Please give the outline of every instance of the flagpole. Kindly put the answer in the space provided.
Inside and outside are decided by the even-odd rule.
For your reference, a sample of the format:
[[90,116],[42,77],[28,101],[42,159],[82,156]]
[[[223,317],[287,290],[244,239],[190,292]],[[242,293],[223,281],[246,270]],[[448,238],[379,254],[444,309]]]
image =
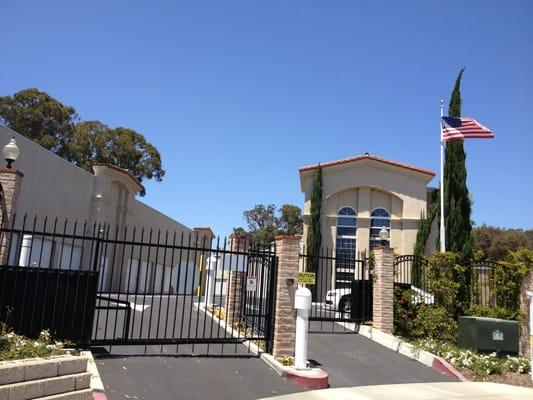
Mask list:
[[444,101],[442,98],[440,101],[440,112],[441,116],[440,123],[440,252],[442,253],[446,251],[445,244],[445,231],[444,208],[444,143],[442,131],[442,119],[444,111]]

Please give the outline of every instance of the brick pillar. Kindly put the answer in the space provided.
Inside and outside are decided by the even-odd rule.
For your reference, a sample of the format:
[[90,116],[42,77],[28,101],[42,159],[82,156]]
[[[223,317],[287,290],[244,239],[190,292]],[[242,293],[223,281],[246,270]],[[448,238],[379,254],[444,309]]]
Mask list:
[[230,271],[228,281],[228,292],[226,298],[225,310],[226,314],[226,321],[229,323],[240,322],[241,314],[241,307],[243,298],[244,272],[240,271]]
[[[225,306],[226,317],[228,322],[239,322],[241,317],[241,309],[243,298],[243,290],[245,275],[244,271],[223,271],[224,274],[228,273],[228,291]],[[248,248],[249,240],[246,235],[238,234],[232,234],[229,238],[230,251],[241,253],[245,253]],[[237,267],[243,267],[245,264],[245,259],[243,254],[232,254],[233,265]]]
[[277,273],[274,328],[273,345],[273,354],[275,357],[286,356],[294,357],[295,341],[295,325],[296,321],[294,307],[294,294],[297,288],[297,278],[299,267],[299,238],[295,236],[278,236],[276,239],[276,250],[278,259],[277,268]]
[[383,247],[374,249],[374,259],[375,261],[373,279],[373,327],[386,332],[393,332],[393,305],[394,287],[393,278],[394,270],[393,268],[394,254],[393,250],[387,247]]
[[[20,193],[20,189],[23,175],[19,170],[4,168],[0,168],[0,180],[1,190],[0,197],[1,207],[0,222],[2,226],[10,226],[13,217],[16,211],[16,204]],[[0,262],[3,266],[8,262],[7,257],[10,244],[10,236],[6,233],[0,238]]]
[[529,358],[531,349],[530,337],[529,320],[529,299],[527,295],[527,291],[533,291],[533,272],[529,271],[524,277],[521,283],[520,292],[520,310],[524,317],[520,323],[520,328],[519,347],[520,355]]
[[244,233],[237,233],[235,234],[231,234],[229,237],[230,250],[236,252],[245,252],[248,250],[248,246],[250,241],[250,239],[248,235]]

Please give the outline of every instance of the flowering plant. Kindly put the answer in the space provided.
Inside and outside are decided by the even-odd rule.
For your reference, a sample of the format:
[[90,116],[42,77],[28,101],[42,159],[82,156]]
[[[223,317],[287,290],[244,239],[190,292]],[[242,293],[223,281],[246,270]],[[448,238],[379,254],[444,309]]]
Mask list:
[[62,354],[64,346],[64,343],[52,339],[50,334],[47,330],[43,330],[37,339],[31,339],[15,333],[2,324],[0,327],[0,361],[22,359],[27,358],[44,357],[54,355]]
[[449,343],[445,343],[432,339],[425,339],[415,342],[415,346],[419,348],[430,352],[443,358],[455,367],[462,369],[466,368],[471,370],[474,375],[477,379],[483,379],[489,375],[498,374],[505,371],[509,372],[524,373],[528,373],[531,367],[528,359],[520,357],[498,357],[496,353],[484,354],[475,352],[471,350],[459,348]]

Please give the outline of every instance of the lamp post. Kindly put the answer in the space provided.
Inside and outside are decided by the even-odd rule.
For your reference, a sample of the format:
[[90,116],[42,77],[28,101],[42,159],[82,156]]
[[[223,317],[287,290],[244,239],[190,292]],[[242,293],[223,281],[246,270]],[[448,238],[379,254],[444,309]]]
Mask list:
[[7,168],[10,169],[12,168],[12,163],[16,161],[18,157],[20,152],[19,148],[16,143],[14,136],[9,142],[8,144],[4,146],[3,150],[3,154],[5,159],[7,163]]
[[382,226],[381,230],[379,232],[379,238],[382,246],[387,247],[389,238],[389,233],[385,226]]

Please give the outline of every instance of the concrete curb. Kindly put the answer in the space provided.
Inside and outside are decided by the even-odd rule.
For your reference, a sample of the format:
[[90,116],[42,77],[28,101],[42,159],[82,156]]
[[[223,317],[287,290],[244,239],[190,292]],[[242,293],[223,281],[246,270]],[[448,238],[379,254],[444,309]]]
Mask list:
[[273,355],[266,353],[262,353],[260,358],[268,365],[281,376],[301,387],[312,390],[319,389],[324,389],[329,387],[328,376],[327,372],[319,368],[311,368],[304,370],[298,370],[292,367],[283,365],[275,359]]
[[108,400],[105,392],[105,388],[102,381],[98,370],[93,356],[90,351],[83,351],[79,353],[88,358],[87,371],[91,373],[90,387],[92,390],[92,396],[93,400]]
[[456,378],[463,382],[469,381],[454,367],[442,358],[424,350],[419,349],[412,345],[392,335],[366,325],[357,325],[353,323],[338,323],[347,329],[358,333],[376,342],[377,343],[409,358],[419,362],[439,372]]
[[247,347],[254,355],[260,355],[262,351],[256,344],[244,339],[237,329],[226,323],[225,319],[221,319],[215,316],[206,308],[204,304],[195,303],[194,306],[198,308],[205,313],[222,328],[229,334],[234,337],[241,338],[243,339],[242,344]]

